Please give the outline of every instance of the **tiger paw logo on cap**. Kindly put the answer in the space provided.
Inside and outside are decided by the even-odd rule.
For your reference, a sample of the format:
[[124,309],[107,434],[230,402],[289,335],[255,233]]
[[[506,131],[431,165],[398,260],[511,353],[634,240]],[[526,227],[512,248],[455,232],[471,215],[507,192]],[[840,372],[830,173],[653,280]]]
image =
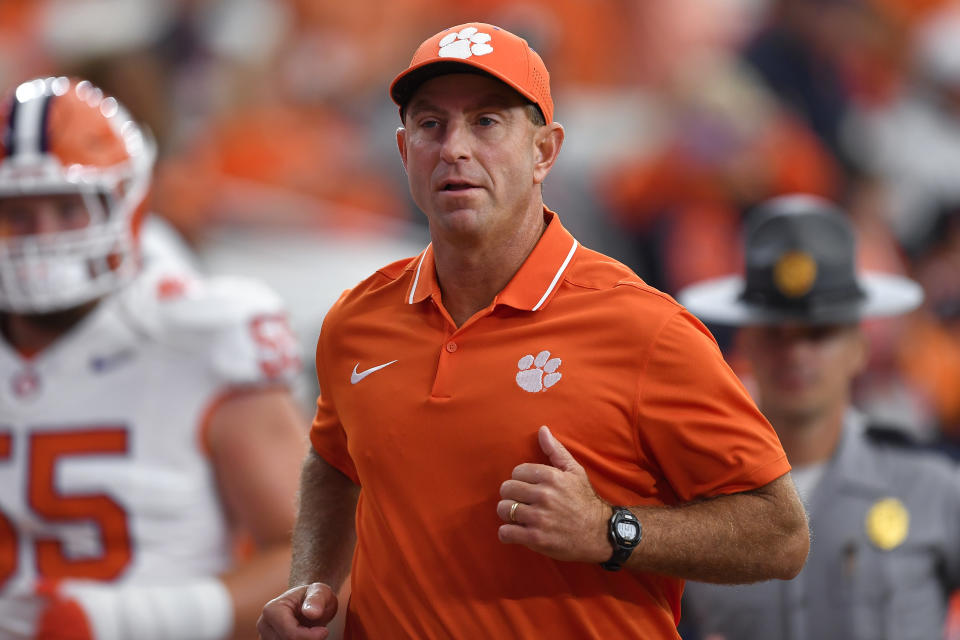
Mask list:
[[474,27],[466,27],[458,32],[448,34],[439,41],[439,57],[466,59],[473,55],[480,56],[491,53],[495,50],[489,43],[491,35],[480,31]]
[[790,298],[798,298],[809,292],[813,286],[817,273],[817,265],[813,258],[805,252],[794,250],[785,253],[780,257],[774,267],[773,274],[774,284],[781,293]]

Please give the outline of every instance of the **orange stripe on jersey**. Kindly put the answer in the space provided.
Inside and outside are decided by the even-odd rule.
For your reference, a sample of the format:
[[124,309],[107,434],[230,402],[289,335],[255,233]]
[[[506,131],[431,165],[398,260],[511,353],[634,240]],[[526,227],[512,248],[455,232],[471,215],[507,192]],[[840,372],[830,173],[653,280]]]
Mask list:
[[209,457],[211,450],[209,439],[209,431],[212,419],[217,410],[227,401],[239,397],[250,394],[279,389],[287,389],[287,385],[279,384],[264,384],[230,388],[219,393],[210,400],[202,412],[197,427],[197,442],[200,449],[205,455]]

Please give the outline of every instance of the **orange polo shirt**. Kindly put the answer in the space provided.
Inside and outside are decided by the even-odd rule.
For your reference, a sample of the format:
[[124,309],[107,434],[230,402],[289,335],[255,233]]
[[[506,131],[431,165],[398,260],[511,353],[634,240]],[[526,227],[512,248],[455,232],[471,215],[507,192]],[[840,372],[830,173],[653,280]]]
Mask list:
[[518,545],[504,545],[497,539],[499,486],[521,462],[549,463],[536,441],[539,425],[548,425],[586,470],[600,497],[619,505],[672,505],[699,497],[749,490],[766,484],[790,470],[777,437],[728,366],[707,330],[669,296],[649,287],[624,265],[579,245],[552,212],[545,210],[548,227],[529,257],[491,305],[457,328],[442,306],[431,246],[418,256],[389,265],[344,294],[327,314],[318,344],[317,365],[321,394],[310,438],[317,453],[362,487],[356,518],[358,540],[352,567],[352,593],[347,616],[346,638],[675,638],[683,580],[628,571],[610,573],[593,564],[556,561]]

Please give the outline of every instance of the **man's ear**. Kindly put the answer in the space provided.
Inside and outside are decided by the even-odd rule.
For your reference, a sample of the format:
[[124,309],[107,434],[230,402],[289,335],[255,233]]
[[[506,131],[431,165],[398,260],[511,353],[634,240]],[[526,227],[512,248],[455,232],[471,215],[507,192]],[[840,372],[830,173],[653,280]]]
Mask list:
[[396,136],[398,148],[404,168],[406,169],[407,165],[406,129],[402,126],[397,128],[396,132]]
[[565,133],[563,127],[559,123],[553,122],[537,128],[534,134],[534,169],[533,176],[535,184],[541,184],[544,180],[556,161],[563,143]]

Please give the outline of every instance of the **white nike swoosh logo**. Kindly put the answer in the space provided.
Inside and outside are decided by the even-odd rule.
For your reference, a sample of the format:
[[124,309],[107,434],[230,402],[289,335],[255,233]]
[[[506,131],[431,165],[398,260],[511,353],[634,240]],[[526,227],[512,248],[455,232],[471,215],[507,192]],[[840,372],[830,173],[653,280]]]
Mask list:
[[382,369],[398,361],[397,359],[384,364],[378,365],[360,372],[356,371],[359,364],[358,362],[355,366],[351,375],[351,384],[356,384],[372,373]]

